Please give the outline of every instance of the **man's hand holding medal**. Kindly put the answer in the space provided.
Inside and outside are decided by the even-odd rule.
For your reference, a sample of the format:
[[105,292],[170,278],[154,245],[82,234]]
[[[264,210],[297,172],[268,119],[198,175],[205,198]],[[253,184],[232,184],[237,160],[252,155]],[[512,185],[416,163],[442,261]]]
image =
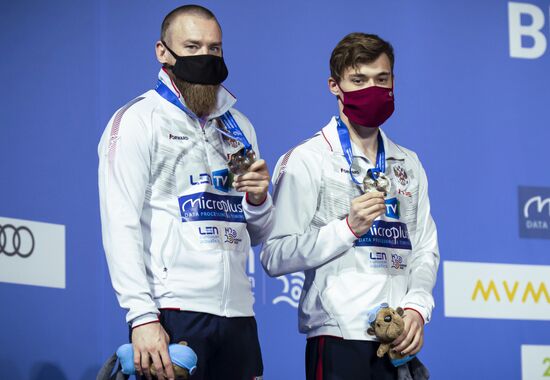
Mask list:
[[375,220],[386,213],[385,197],[390,191],[391,183],[385,172],[386,165],[384,143],[381,134],[378,132],[377,141],[378,144],[376,158],[375,167],[369,170],[361,183],[353,175],[352,165],[354,156],[353,157],[352,145],[347,127],[340,118],[337,118],[337,128],[342,149],[346,160],[349,166],[350,179],[361,188],[364,194],[352,200],[347,220],[348,225],[354,234],[359,237],[367,233]]
[[232,175],[232,184],[235,189],[240,192],[245,192],[247,201],[254,205],[259,205],[263,203],[267,197],[270,178],[266,162],[263,160],[256,160],[256,155],[251,145],[233,117],[230,112],[221,116],[218,131],[231,140],[239,142],[244,147],[234,153],[228,154],[228,168]]
[[247,192],[247,201],[254,205],[259,205],[263,203],[267,196],[270,178],[267,166],[265,160],[260,160],[256,161],[256,156],[254,151],[250,149],[245,153],[245,149],[243,149],[230,156],[228,164],[229,169],[233,175],[233,186],[238,192]]
[[352,200],[350,211],[347,221],[350,228],[356,236],[362,236],[370,229],[375,219],[383,215],[386,210],[385,201],[385,197],[388,193],[390,189],[390,182],[386,175],[382,172],[369,170],[363,181],[363,188],[364,194]]

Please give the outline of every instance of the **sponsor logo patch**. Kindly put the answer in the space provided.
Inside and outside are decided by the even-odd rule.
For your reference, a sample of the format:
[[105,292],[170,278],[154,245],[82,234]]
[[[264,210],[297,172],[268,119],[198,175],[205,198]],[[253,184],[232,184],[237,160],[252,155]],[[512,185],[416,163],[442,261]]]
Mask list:
[[212,172],[212,178],[211,178],[214,188],[220,191],[225,192],[229,192],[231,185],[230,180],[229,171],[227,168],[223,169]]
[[387,257],[386,253],[382,252],[371,252],[369,253],[370,263],[370,267],[373,268],[386,268],[387,266]]
[[212,172],[212,174],[205,173],[201,173],[197,175],[189,175],[189,181],[190,185],[194,186],[201,185],[212,185],[216,189],[225,193],[229,192],[231,185],[229,170],[226,168]]
[[202,192],[183,196],[178,198],[182,222],[202,221],[209,220],[242,223],[246,222],[242,207],[242,196],[238,196],[220,195],[207,192]]
[[376,220],[366,234],[362,236],[355,242],[355,246],[374,246],[397,249],[405,249],[409,250],[413,248],[409,238],[408,230],[406,224],[398,222],[388,222],[381,220]]
[[179,136],[171,134],[169,134],[169,140],[178,140],[182,141],[189,140],[189,137],[185,136]]
[[393,198],[389,199],[386,199],[385,202],[386,209],[386,213],[385,215],[390,218],[397,219],[401,218],[400,217],[399,206],[399,202],[397,198]]
[[199,236],[199,240],[201,244],[206,244],[219,243],[220,241],[219,231],[218,227],[214,226],[203,226],[198,228]]
[[[340,173],[343,173],[350,174],[350,170],[349,169],[341,168],[340,169]],[[359,175],[360,171],[356,169],[352,169],[351,172],[354,175]]]
[[400,270],[401,269],[402,270],[406,268],[408,266],[403,263],[403,257],[397,254],[391,254],[392,265],[392,269],[393,268]]
[[239,238],[238,239],[238,235],[237,230],[236,230],[232,228],[227,228],[226,226],[225,231],[225,240],[224,242],[232,244],[238,244],[243,240]]

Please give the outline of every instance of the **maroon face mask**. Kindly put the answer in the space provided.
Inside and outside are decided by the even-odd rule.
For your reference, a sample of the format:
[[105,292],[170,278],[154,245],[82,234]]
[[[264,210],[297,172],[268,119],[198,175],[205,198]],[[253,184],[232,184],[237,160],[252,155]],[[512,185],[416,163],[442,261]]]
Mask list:
[[340,98],[344,106],[343,111],[350,121],[363,127],[375,128],[381,125],[391,116],[394,111],[394,100],[393,89],[375,86],[371,86],[360,90],[345,92],[341,89],[344,99]]

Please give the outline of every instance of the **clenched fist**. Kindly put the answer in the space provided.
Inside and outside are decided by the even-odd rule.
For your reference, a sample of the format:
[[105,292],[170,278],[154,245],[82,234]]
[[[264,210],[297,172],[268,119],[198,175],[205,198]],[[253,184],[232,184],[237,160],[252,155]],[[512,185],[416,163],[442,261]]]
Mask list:
[[248,201],[254,205],[258,205],[262,203],[267,196],[270,178],[270,177],[266,162],[263,160],[258,160],[251,165],[247,173],[234,177],[233,185],[238,192],[246,192],[248,195]]
[[361,236],[369,230],[374,220],[385,213],[386,209],[384,198],[384,193],[380,192],[369,192],[371,193],[366,193],[352,200],[350,210],[348,217],[348,223],[353,232],[358,236]]

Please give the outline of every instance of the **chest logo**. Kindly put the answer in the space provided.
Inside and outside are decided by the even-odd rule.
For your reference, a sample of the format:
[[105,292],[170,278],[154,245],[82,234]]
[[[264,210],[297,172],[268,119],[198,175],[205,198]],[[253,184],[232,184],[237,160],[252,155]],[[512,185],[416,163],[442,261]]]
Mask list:
[[410,181],[407,174],[405,170],[402,166],[398,165],[393,165],[393,170],[394,174],[399,182],[403,187],[408,185]]
[[180,136],[174,135],[170,133],[169,136],[169,140],[175,140],[184,141],[189,140],[189,137],[185,136]]

